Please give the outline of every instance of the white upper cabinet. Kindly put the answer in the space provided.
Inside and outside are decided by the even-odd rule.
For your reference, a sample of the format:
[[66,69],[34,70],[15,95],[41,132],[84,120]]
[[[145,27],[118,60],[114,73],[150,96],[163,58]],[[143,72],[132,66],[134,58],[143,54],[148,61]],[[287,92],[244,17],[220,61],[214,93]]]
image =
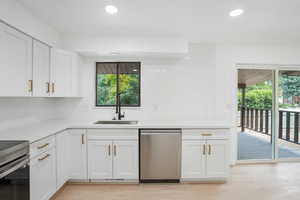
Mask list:
[[225,140],[207,140],[207,168],[206,173],[207,171],[207,177],[211,178],[216,177],[226,177],[228,173],[228,160],[227,151],[228,153],[227,141]]
[[0,96],[31,96],[32,81],[32,38],[0,22]]
[[76,91],[76,79],[77,71],[76,54],[62,50],[54,49],[52,49],[51,73],[51,82],[52,80],[51,87],[51,95],[57,97],[71,96],[75,96],[77,95],[75,91]]
[[33,96],[46,97],[50,95],[50,47],[42,43],[35,40],[33,42]]
[[5,24],[0,22],[0,96],[12,96],[22,97],[26,96],[45,97],[74,97],[78,96],[78,62],[79,60],[77,54],[62,50],[55,49],[43,43],[38,41],[27,35]]
[[139,173],[138,166],[138,151],[139,153],[138,146],[138,142],[136,141],[125,141],[120,140],[118,141],[113,141],[113,152],[114,158],[113,165],[114,179],[138,179],[138,171]]

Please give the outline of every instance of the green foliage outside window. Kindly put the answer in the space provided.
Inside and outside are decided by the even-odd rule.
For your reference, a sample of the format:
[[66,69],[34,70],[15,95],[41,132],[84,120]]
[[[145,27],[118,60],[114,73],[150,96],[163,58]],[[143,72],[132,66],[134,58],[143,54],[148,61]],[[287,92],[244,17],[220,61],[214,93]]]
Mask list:
[[[271,109],[272,105],[272,87],[271,83],[267,82],[266,83],[262,83],[247,87],[246,89],[245,102],[246,107],[258,109]],[[241,105],[242,95],[240,90],[238,93],[238,102],[239,108]]]
[[97,82],[96,89],[97,87],[96,98],[96,105],[99,106],[106,106],[110,105],[112,106],[116,104],[117,88],[117,76],[119,79],[119,93],[121,93],[120,97],[121,101],[121,105],[132,106],[139,106],[140,99],[140,79],[139,75],[140,74],[135,71],[133,73],[119,74],[120,75],[114,74],[107,74],[105,73],[101,74],[97,74]]
[[[261,109],[271,109],[272,107],[272,85],[270,81],[265,81],[267,82],[257,84],[252,86],[248,86],[246,89],[245,102],[245,106],[250,108]],[[280,74],[279,85],[279,97],[285,100],[284,101],[284,102],[279,103],[279,107],[282,108],[290,108],[299,107],[299,104],[296,103],[290,100],[293,97],[300,97],[300,76],[291,76],[283,74],[281,76]],[[238,95],[238,103],[240,109],[241,103],[242,97],[241,90],[239,90]]]

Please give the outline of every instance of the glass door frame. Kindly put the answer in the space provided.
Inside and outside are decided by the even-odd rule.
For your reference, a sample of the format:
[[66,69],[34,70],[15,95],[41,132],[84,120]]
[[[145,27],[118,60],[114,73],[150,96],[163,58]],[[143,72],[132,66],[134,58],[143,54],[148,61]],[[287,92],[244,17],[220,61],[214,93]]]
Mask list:
[[242,160],[238,160],[237,156],[238,152],[238,139],[236,136],[236,162],[237,164],[250,163],[266,163],[289,162],[299,162],[300,158],[279,158],[278,134],[279,124],[279,88],[279,72],[282,71],[300,71],[300,65],[281,65],[259,64],[237,64],[236,67],[236,72],[240,69],[251,69],[256,70],[254,69],[268,70],[272,71],[272,123],[271,130],[272,144],[271,142],[272,148],[272,158],[270,159],[256,159]]

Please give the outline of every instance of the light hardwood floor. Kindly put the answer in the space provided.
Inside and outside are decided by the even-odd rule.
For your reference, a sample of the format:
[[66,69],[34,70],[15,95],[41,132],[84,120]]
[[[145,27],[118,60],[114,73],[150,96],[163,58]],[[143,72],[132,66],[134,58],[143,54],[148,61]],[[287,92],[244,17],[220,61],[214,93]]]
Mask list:
[[227,183],[223,184],[152,184],[130,185],[66,185],[62,191],[53,199],[58,200],[300,200],[300,163],[280,163],[278,164],[270,164],[242,165],[236,166],[231,169],[231,176]]

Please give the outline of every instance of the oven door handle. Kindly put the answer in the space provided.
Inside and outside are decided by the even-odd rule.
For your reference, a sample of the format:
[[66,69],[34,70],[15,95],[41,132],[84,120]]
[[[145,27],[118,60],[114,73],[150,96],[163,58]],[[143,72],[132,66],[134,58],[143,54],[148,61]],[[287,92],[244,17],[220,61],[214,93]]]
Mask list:
[[26,156],[25,158],[24,158],[20,161],[16,161],[10,165],[5,167],[4,169],[0,171],[0,179],[1,179],[13,172],[22,167],[26,166],[28,164],[29,160]]

